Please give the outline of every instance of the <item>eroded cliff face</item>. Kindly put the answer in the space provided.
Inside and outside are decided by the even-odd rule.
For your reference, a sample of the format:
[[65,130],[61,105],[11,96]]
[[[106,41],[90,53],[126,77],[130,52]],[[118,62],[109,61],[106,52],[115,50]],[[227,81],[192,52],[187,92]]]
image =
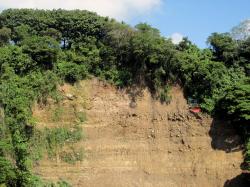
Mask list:
[[[56,105],[50,102],[46,107],[34,106],[34,116],[38,121],[37,128],[65,126],[70,126],[75,120],[75,113],[79,111],[86,111],[87,121],[81,125],[87,138],[73,146],[84,148],[85,156],[83,160],[72,165],[64,162],[59,159],[50,160],[45,158],[33,169],[43,178],[56,181],[61,178],[70,182],[73,186],[92,187],[132,187],[136,186],[140,187],[197,186],[209,187],[224,186],[225,182],[235,177],[241,173],[240,165],[243,159],[241,150],[237,150],[240,138],[229,125],[211,118],[205,115],[196,116],[189,112],[187,104],[182,91],[179,87],[173,87],[171,92],[172,100],[169,106],[153,99],[147,90],[137,92],[133,89],[129,92],[118,90],[111,86],[95,80],[86,80],[74,86],[65,85],[60,88],[65,97],[59,106],[63,108],[63,114],[58,122],[51,120],[51,112]],[[135,98],[137,102],[130,102]]]

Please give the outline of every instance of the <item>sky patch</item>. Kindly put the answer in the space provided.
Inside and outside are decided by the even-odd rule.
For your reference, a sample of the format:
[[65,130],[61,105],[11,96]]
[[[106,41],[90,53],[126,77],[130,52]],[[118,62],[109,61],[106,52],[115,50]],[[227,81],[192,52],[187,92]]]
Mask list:
[[49,9],[56,9],[60,8],[68,10],[79,9],[83,10],[87,10],[96,12],[100,15],[107,16],[121,20],[127,21],[135,16],[146,14],[152,11],[158,7],[160,7],[163,2],[162,0],[0,0],[0,5],[2,9],[11,8],[26,8]]

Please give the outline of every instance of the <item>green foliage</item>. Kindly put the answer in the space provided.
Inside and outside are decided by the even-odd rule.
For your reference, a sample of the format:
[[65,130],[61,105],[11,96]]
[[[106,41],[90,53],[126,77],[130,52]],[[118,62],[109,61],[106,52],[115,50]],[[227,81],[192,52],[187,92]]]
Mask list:
[[[31,124],[32,114],[30,107],[35,95],[33,91],[29,89],[23,78],[18,77],[14,72],[13,68],[9,67],[5,64],[3,68],[0,89],[1,102],[4,108],[4,114],[5,116],[4,123],[8,129],[10,134],[15,162],[15,166],[10,166],[9,162],[1,162],[4,164],[3,168],[8,169],[12,177],[11,168],[15,168],[16,180],[12,180],[14,185],[21,186],[31,186],[34,184],[35,180],[34,176],[30,173],[29,168],[29,164],[30,162],[28,156],[27,142],[31,134],[30,130],[33,124]],[[7,178],[5,177],[6,181],[8,178],[8,175]],[[8,184],[8,181],[4,182]]]
[[44,32],[48,32],[48,29],[54,29],[61,33],[63,45],[63,48],[71,48],[72,42],[77,41],[84,36],[93,36],[97,38],[101,38],[105,32],[105,26],[108,20],[96,15],[96,14],[88,11],[84,11],[76,10],[72,11],[60,10],[56,10],[50,11],[46,10],[16,9],[10,9],[2,11],[0,18],[1,25],[5,25],[10,29],[14,30],[14,28],[20,26],[20,24],[26,25],[32,28],[32,33],[40,33],[43,35]]
[[87,120],[86,113],[84,112],[77,112],[76,115],[77,119],[81,122],[85,122]]
[[[39,84],[36,79],[32,79],[38,75],[34,72],[26,76],[20,76],[16,74],[14,68],[12,67],[15,62],[14,58],[19,58],[18,54],[12,59],[13,62],[8,63],[8,60],[7,60],[2,64],[0,88],[1,103],[4,109],[4,124],[6,128],[5,132],[9,132],[9,135],[5,136],[5,142],[1,143],[1,148],[3,156],[10,151],[12,151],[13,159],[15,159],[15,166],[8,164],[8,162],[1,162],[5,165],[1,168],[4,168],[10,170],[9,172],[12,176],[10,168],[13,168],[15,175],[15,179],[11,179],[15,185],[20,186],[34,186],[37,180],[35,176],[33,176],[29,170],[31,164],[30,163],[28,147],[28,142],[32,134],[32,130],[34,123],[32,116],[31,106],[34,101],[40,97],[44,90],[48,90],[45,87],[41,88],[44,84]],[[8,175],[5,179],[5,183],[8,183]],[[9,53],[5,53],[7,59],[11,59],[7,54]],[[50,82],[49,85],[54,84]],[[19,51],[20,55],[23,54]],[[13,55],[10,52],[9,55]],[[8,141],[10,137],[11,141]],[[46,80],[46,78],[41,80]]]
[[208,39],[208,43],[210,44],[214,54],[215,58],[215,60],[224,62],[227,66],[233,65],[234,63],[234,59],[236,58],[237,54],[237,43],[231,38],[229,34],[223,34],[213,33]]
[[250,76],[250,37],[245,40],[241,41],[238,48],[238,61],[237,61],[239,65],[240,66],[244,68],[245,72],[248,77]]
[[19,44],[24,40],[30,37],[31,34],[32,36],[34,31],[32,31],[31,27],[28,25],[22,24],[17,26],[11,29],[13,29],[12,38],[12,40],[17,44]]
[[160,91],[159,98],[160,96],[160,101],[164,103],[164,102],[168,104],[171,102],[172,97],[170,96],[170,92],[169,94],[171,88],[167,85]]
[[[29,146],[30,148],[29,152],[31,153],[31,158],[36,161],[40,160],[47,151],[49,158],[54,158],[62,148],[66,145],[71,145],[79,141],[84,138],[82,130],[79,126],[75,126],[71,129],[65,127],[51,128],[52,129],[46,128],[42,130],[35,130],[33,135],[29,142]],[[80,160],[80,155],[84,155],[80,152],[82,151],[77,151],[72,149],[72,151],[68,153],[73,154],[76,161]]]
[[37,187],[71,187],[71,185],[67,182],[61,179],[57,182],[55,182],[55,183],[44,180],[39,179],[37,178],[35,183],[33,185]]
[[233,121],[240,121],[242,122],[250,120],[250,84],[249,79],[248,81],[242,82],[238,82],[227,90],[226,91],[226,96],[221,99],[219,104],[221,108],[222,108],[226,115],[230,117]]
[[246,166],[245,169],[250,170],[250,137],[248,137],[246,141],[246,146],[245,144],[246,150],[244,154]]
[[75,128],[70,130],[66,128],[60,127],[62,128],[46,129],[45,130],[45,139],[47,147],[49,154],[53,156],[58,149],[63,146],[66,142],[69,143],[74,143],[82,139],[83,137],[82,131],[81,131],[80,127],[75,127]]
[[62,116],[64,111],[62,107],[61,108],[60,106],[56,108],[53,113],[52,119],[54,122],[59,121]]
[[10,42],[11,30],[8,28],[4,27],[0,29],[0,47],[4,45],[9,43]]
[[16,180],[16,174],[15,169],[11,163],[10,161],[9,161],[5,158],[1,156],[0,157],[0,184],[4,184],[9,185],[9,186],[14,185],[14,184]]
[[64,151],[60,153],[60,158],[65,162],[70,164],[74,164],[78,161],[82,161],[84,157],[84,151],[81,149],[77,151],[73,148],[71,147],[70,151]]
[[36,62],[37,62],[38,66],[40,66],[45,69],[52,69],[54,64],[57,60],[57,56],[59,52],[59,44],[52,38],[46,36],[42,37],[38,36],[33,36],[26,39],[22,42],[22,46],[23,52],[27,54]]
[[159,31],[145,24],[140,24],[135,27],[138,29],[138,33],[133,37],[132,42],[132,46],[133,54],[135,61],[134,71],[135,77],[139,82],[144,81],[153,91],[157,91],[157,88],[162,86],[167,79],[169,78],[171,70],[171,59],[175,52],[173,49],[174,47],[172,43],[159,35]]
[[216,106],[219,100],[225,96],[226,90],[230,88],[235,82],[239,82],[245,78],[245,75],[241,68],[227,68],[223,63],[214,61],[211,58],[211,54],[206,50],[199,50],[196,46],[189,44],[181,51],[176,54],[175,58],[178,63],[177,67],[179,76],[184,84],[184,87],[187,95],[197,99],[201,106],[203,110],[213,114]]
[[37,63],[31,59],[28,55],[23,53],[21,48],[16,46],[7,46],[9,47],[5,47],[1,48],[0,53],[0,65],[2,66],[5,64],[7,64],[13,68],[16,74],[23,75],[30,71],[31,70],[36,68]]
[[66,81],[70,83],[73,83],[79,80],[81,80],[87,77],[88,74],[86,66],[83,64],[77,65],[79,64],[68,62],[61,62],[57,64],[57,72],[60,77]]
[[41,31],[41,35],[43,36],[47,36],[52,38],[57,41],[60,42],[62,38],[62,36],[61,32],[53,28],[48,28],[47,30],[43,31]]
[[58,99],[57,90],[57,84],[59,80],[59,79],[54,72],[49,70],[50,71],[42,71],[44,72],[38,71],[30,72],[28,75],[23,78],[26,85],[28,85],[28,88],[32,90],[34,92],[35,100],[45,103],[46,103],[46,99],[50,96],[55,99]]
[[68,182],[61,180],[60,182],[59,180],[55,186],[53,185],[51,186],[56,187],[71,187],[71,186]]

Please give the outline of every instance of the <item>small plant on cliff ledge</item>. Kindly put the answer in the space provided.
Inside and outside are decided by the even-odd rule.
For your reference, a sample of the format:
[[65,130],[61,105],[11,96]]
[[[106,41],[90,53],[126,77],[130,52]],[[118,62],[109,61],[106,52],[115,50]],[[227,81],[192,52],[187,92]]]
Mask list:
[[75,148],[71,147],[70,146],[70,151],[64,151],[59,154],[60,158],[65,162],[69,163],[70,164],[74,164],[78,161],[82,161],[84,157],[84,151],[85,150],[81,149],[76,150]]
[[50,158],[54,158],[63,146],[69,144],[73,144],[79,141],[84,138],[82,130],[79,126],[73,126],[75,127],[71,129],[62,127],[58,128],[51,128],[53,129],[46,128],[43,130],[35,130],[34,135],[30,140],[29,147],[30,147],[31,157],[32,159],[37,161],[41,159],[44,154],[46,150]]
[[76,115],[77,118],[81,123],[86,121],[87,120],[86,113],[84,112],[77,112]]
[[171,97],[169,92],[170,92],[171,87],[167,85],[165,86],[164,87],[164,88],[160,90],[159,97],[161,102],[164,103],[169,104],[171,101],[172,97]]

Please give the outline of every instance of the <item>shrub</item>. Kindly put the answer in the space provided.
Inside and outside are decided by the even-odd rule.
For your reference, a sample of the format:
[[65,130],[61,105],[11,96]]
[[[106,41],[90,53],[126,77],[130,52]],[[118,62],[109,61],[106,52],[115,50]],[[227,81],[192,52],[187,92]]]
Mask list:
[[68,62],[59,62],[57,66],[57,71],[60,77],[66,81],[70,83],[73,83],[79,80],[86,78],[88,74],[86,67],[83,64],[79,65],[74,63]]

